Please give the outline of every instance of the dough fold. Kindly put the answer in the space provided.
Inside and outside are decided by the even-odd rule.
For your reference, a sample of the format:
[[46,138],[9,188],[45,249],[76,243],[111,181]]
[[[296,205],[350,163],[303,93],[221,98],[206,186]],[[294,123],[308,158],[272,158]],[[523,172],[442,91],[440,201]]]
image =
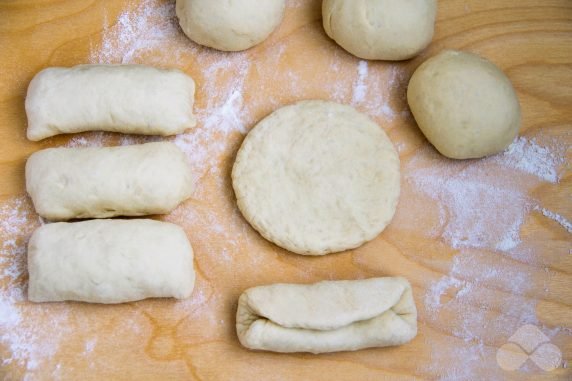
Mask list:
[[417,313],[410,284],[406,279],[399,277],[388,277],[351,281],[325,281],[310,285],[282,284],[255,287],[247,290],[239,297],[236,326],[239,340],[243,346],[252,349],[280,352],[303,352],[320,353],[342,351],[350,351],[373,347],[382,347],[403,344],[413,339],[417,332]]
[[158,142],[138,145],[114,147],[54,148],[42,150],[31,155],[26,164],[26,188],[32,199],[37,213],[43,217],[52,220],[65,220],[75,218],[100,218],[118,216],[135,216],[168,213],[191,195],[194,187],[194,181],[185,155],[175,144],[168,142]]
[[190,297],[194,286],[195,276],[193,265],[193,251],[185,233],[179,226],[169,223],[145,219],[136,220],[95,220],[73,223],[55,223],[44,225],[36,230],[30,239],[28,247],[29,299],[34,302],[79,301],[98,303],[119,303],[139,300],[152,297],[174,297],[180,299]]
[[191,77],[178,70],[171,69],[167,70],[141,65],[81,65],[70,68],[53,67],[42,70],[34,77],[29,86],[26,98],[25,107],[28,120],[27,138],[36,141],[59,134],[97,130],[148,135],[172,135],[180,133],[196,124],[192,109],[194,101],[195,85]]

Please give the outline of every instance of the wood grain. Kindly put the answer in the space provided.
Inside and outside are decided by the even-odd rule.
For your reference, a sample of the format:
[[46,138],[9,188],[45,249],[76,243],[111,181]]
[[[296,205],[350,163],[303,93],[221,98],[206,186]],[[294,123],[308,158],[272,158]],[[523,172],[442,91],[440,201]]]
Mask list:
[[[166,218],[184,226],[195,249],[198,281],[191,301],[149,300],[116,306],[61,303],[38,306],[22,301],[16,303],[24,325],[29,323],[57,333],[58,343],[53,354],[36,356],[39,361],[0,361],[0,373],[6,380],[28,379],[251,380],[333,380],[486,379],[563,380],[572,378],[569,367],[546,372],[529,364],[527,371],[502,371],[495,360],[496,350],[508,341],[506,330],[525,324],[518,306],[532,306],[536,322],[562,351],[565,362],[572,361],[572,235],[559,224],[533,208],[527,212],[518,232],[521,242],[517,251],[509,253],[488,248],[453,248],[443,237],[440,202],[419,192],[411,181],[403,180],[403,192],[394,222],[378,238],[356,250],[320,258],[307,258],[293,255],[263,240],[242,218],[235,205],[229,177],[234,155],[245,134],[235,130],[205,141],[200,144],[222,144],[223,149],[210,159],[213,166],[202,166],[198,194]],[[371,115],[387,132],[399,149],[404,176],[423,165],[448,165],[462,171],[480,165],[474,161],[458,164],[437,156],[418,130],[407,109],[405,94],[408,78],[420,63],[443,49],[463,49],[483,55],[499,65],[513,81],[523,108],[521,135],[539,142],[557,141],[564,148],[565,163],[559,167],[559,183],[542,181],[514,172],[514,184],[531,201],[572,221],[572,173],[570,169],[572,136],[572,3],[568,0],[496,0],[442,0],[439,5],[435,39],[429,48],[414,60],[399,63],[369,62],[367,81],[376,81],[394,116],[383,115],[361,103],[357,108]],[[235,335],[234,316],[238,295],[247,287],[274,282],[310,282],[325,279],[350,279],[384,275],[404,275],[412,282],[420,316],[419,336],[411,343],[400,347],[324,355],[256,353],[241,348]],[[20,213],[27,213],[30,223],[17,237],[22,246],[37,223],[24,189],[24,163],[34,150],[67,144],[72,136],[61,136],[35,143],[26,141],[24,99],[28,83],[37,71],[49,66],[68,66],[89,62],[90,54],[101,50],[106,30],[116,27],[119,14],[136,9],[139,1],[53,0],[10,0],[0,2],[0,65],[0,206],[8,208],[20,199]],[[351,88],[357,79],[358,60],[346,53],[325,36],[321,26],[320,0],[291,0],[282,26],[264,43],[242,54],[250,62],[243,86],[248,117],[244,122],[247,129],[273,109],[299,99],[320,98],[352,102]],[[184,54],[170,60],[174,45],[139,53],[133,62],[179,67],[194,77],[198,84],[197,109],[208,110],[209,102],[219,102],[224,94],[208,92],[203,66],[223,59],[224,55],[196,46],[181,35],[172,38]],[[475,271],[454,274],[462,283],[476,286],[469,299],[459,299],[459,290],[448,286],[440,297],[441,310],[434,312],[426,305],[428,292],[440,280],[453,274],[455,262],[468,256],[476,258]],[[216,74],[221,87],[233,81],[241,68],[229,67]],[[82,134],[88,141],[99,138],[106,144],[117,144],[121,138],[118,134]],[[528,283],[521,293],[506,280],[512,274],[523,275]],[[0,359],[11,359],[14,347],[5,341],[0,330]],[[25,290],[25,273],[15,281],[5,280],[2,291],[14,287]],[[484,269],[512,269],[483,279]],[[0,223],[0,235],[5,247],[11,233]],[[470,326],[471,339],[466,333],[472,314],[482,327]],[[170,8],[173,1],[142,0]],[[24,252],[7,259],[24,263]],[[0,260],[0,273],[11,264]],[[373,86],[366,96],[377,96]],[[383,85],[392,77],[394,86]],[[333,97],[337,85],[341,95]],[[95,343],[87,351],[85,342]]]

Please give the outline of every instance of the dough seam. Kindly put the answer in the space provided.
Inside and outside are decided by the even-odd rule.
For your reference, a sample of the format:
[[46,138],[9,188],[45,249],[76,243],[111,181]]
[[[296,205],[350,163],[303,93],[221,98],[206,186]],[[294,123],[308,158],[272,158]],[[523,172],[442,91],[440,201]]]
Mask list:
[[403,344],[414,338],[417,332],[417,314],[411,286],[406,279],[399,277],[375,278],[351,281],[324,281],[310,285],[296,284],[278,284],[255,287],[247,290],[239,297],[236,326],[238,337],[242,345],[251,349],[289,353],[294,352],[304,352],[319,353],[354,350]]

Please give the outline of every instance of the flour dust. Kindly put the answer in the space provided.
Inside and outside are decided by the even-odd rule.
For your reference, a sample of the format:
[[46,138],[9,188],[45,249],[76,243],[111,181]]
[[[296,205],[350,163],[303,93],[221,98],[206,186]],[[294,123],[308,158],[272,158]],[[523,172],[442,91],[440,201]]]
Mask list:
[[[471,380],[474,374],[486,374],[503,378],[501,367],[496,367],[495,348],[503,344],[498,338],[509,338],[521,325],[535,324],[551,337],[571,334],[560,328],[551,329],[540,324],[536,314],[536,302],[529,295],[537,295],[548,288],[538,291],[538,270],[533,266],[538,260],[537,253],[528,251],[521,235],[521,229],[532,211],[536,211],[560,224],[567,233],[571,233],[571,224],[565,218],[541,205],[540,201],[529,196],[529,189],[543,183],[557,184],[565,161],[566,145],[553,141],[546,145],[539,144],[535,138],[518,137],[505,152],[483,160],[463,161],[444,160],[432,147],[421,150],[405,167],[405,180],[419,193],[434,200],[439,209],[439,222],[432,233],[440,232],[440,239],[457,251],[448,273],[430,285],[422,301],[423,315],[429,324],[447,331],[452,329],[454,337],[462,341],[442,346],[457,348],[454,353],[440,350],[441,346],[431,343],[432,363],[425,370],[438,374],[441,380]],[[534,367],[529,364],[521,371],[534,372]],[[549,272],[542,274],[545,284],[549,279]]]

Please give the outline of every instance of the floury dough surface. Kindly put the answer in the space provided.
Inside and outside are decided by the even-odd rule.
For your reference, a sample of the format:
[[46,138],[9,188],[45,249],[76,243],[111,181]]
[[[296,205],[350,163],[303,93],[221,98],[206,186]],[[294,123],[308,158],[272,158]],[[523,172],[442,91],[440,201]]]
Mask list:
[[407,99],[418,126],[427,138],[442,155],[456,159],[464,159],[479,158],[501,152],[513,142],[519,131],[521,120],[520,104],[514,89],[508,77],[493,63],[475,54],[451,50],[446,50],[427,60],[415,71],[409,83],[407,94]]
[[256,287],[246,290],[239,299],[236,322],[237,332],[241,343],[247,348],[280,352],[304,352],[319,353],[356,350],[365,348],[390,346],[403,344],[413,339],[417,332],[417,313],[410,284],[405,278],[375,278],[351,281],[325,281],[310,285],[288,284],[278,284]]
[[437,6],[436,0],[324,0],[322,4],[323,26],[328,36],[334,40],[343,48],[352,54],[363,59],[380,60],[403,60],[411,58],[418,54],[429,45],[433,37]]
[[253,227],[267,239],[282,247],[298,254],[319,255],[355,248],[377,236],[388,224],[394,215],[400,191],[399,156],[382,128],[352,107],[325,101],[313,100],[300,102],[277,110],[254,127],[247,136],[238,152],[232,173],[233,185],[240,210]]
[[194,101],[195,85],[193,79],[179,70],[172,69],[168,70],[141,65],[81,65],[70,68],[52,67],[40,71],[32,80],[28,89],[25,105],[28,122],[27,138],[36,141],[59,134],[98,130],[133,134],[156,135],[174,135],[196,125],[196,120],[192,110]]
[[39,151],[31,155],[26,164],[26,188],[32,199],[38,215],[51,220],[65,220],[75,218],[100,218],[118,216],[133,216],[168,213],[191,195],[194,187],[194,180],[185,155],[175,144],[168,142],[159,142],[137,145],[112,147],[64,148],[52,148]]
[[181,28],[190,39],[199,44],[223,51],[238,51],[245,50],[262,42],[277,28],[282,20],[286,4],[285,0],[240,0],[224,1],[202,0],[176,0],[176,12]]
[[154,297],[173,297],[181,299],[190,297],[193,289],[195,278],[193,263],[193,250],[183,229],[174,224],[144,219],[132,220],[94,220],[72,223],[54,223],[41,226],[33,234],[28,245],[28,263],[29,279],[28,296],[30,300],[36,302],[79,301],[95,303],[119,303],[139,300]]

